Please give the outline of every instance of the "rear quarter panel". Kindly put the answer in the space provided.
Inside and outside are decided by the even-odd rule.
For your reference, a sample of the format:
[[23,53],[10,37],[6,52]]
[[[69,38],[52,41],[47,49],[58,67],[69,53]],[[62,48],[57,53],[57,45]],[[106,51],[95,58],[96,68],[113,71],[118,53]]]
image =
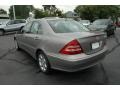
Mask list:
[[53,35],[49,35],[45,36],[45,34],[42,38],[41,44],[40,42],[39,45],[38,44],[37,49],[42,49],[44,52],[45,53],[49,55],[52,54],[59,54],[59,52],[66,44],[72,40],[73,39],[68,38],[64,39],[65,38],[61,38]]

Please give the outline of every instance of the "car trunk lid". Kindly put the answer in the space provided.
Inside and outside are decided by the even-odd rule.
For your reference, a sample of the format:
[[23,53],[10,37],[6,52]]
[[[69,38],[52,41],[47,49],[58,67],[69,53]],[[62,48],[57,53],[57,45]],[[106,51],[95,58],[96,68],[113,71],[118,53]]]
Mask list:
[[62,37],[67,38],[71,38],[71,40],[76,39],[77,39],[80,44],[82,48],[84,53],[87,54],[92,54],[97,52],[103,49],[103,48],[105,44],[105,38],[106,38],[105,34],[101,32],[102,33],[98,33],[84,32],[81,32],[77,33],[70,33],[64,34],[66,33],[60,34],[58,34]]

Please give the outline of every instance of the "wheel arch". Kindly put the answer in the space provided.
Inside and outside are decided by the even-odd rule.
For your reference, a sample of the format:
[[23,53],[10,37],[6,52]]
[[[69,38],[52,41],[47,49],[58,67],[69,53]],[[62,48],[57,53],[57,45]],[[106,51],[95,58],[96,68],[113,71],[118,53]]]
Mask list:
[[24,26],[21,26],[20,29],[21,31]]
[[1,29],[4,33],[6,31],[2,28],[0,28],[0,31]]
[[35,56],[36,59],[39,51],[40,52],[44,53],[42,49],[37,49],[35,53],[36,58]]

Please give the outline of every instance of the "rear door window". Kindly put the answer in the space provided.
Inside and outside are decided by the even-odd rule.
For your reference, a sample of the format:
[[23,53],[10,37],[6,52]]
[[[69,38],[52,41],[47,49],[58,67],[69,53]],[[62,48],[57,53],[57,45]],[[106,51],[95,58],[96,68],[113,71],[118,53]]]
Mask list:
[[31,28],[31,33],[36,34],[37,34],[39,29],[40,25],[38,22],[34,22]]
[[32,22],[27,23],[25,26],[24,26],[22,30],[26,33],[30,32],[30,29],[32,25]]

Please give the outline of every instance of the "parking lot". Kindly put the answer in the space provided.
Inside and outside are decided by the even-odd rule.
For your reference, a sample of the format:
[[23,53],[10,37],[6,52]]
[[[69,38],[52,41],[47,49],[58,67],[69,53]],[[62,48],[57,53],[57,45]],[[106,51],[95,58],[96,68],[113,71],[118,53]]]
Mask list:
[[10,34],[2,36],[0,36],[0,84],[23,84],[21,85],[28,84],[41,85],[46,84],[44,85],[48,84],[52,85],[53,84],[62,84],[60,85],[68,84],[72,85],[73,84],[78,84],[76,85],[85,84],[120,84],[120,44],[120,28],[117,28],[116,33],[116,35],[114,36],[109,37],[107,40],[108,49],[109,49],[108,53],[105,59],[99,64],[93,67],[82,71],[71,73],[59,71],[54,70],[50,75],[46,75],[40,72],[39,69],[39,68],[35,60],[29,55],[26,52],[22,51],[17,51],[16,48],[16,43],[15,43],[13,38],[14,36],[14,34]]

